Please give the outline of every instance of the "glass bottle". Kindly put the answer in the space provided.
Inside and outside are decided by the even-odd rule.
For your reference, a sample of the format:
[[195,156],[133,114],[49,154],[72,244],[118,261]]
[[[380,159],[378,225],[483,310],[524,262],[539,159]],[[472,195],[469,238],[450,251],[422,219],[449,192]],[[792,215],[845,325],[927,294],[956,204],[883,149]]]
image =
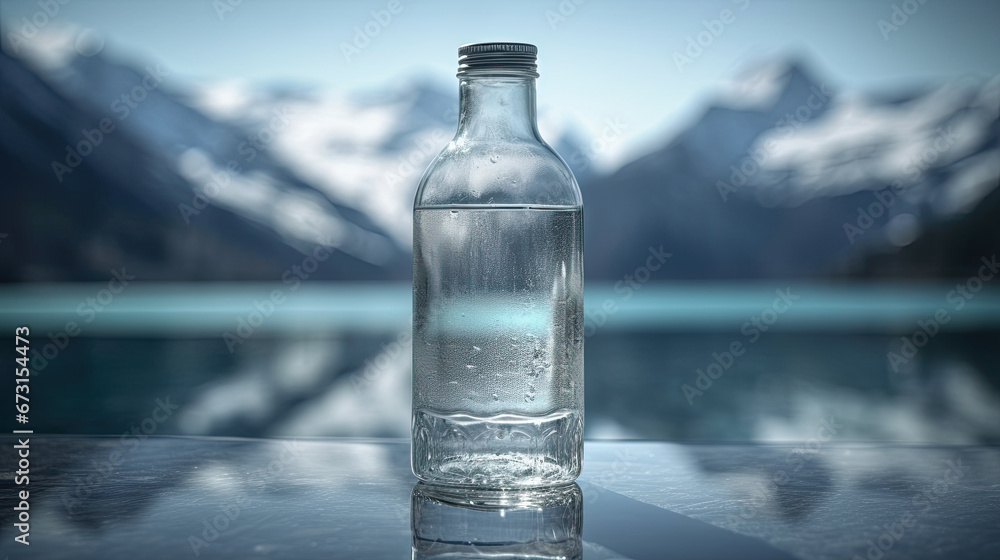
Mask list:
[[580,473],[583,451],[584,362],[583,357],[583,217],[581,192],[569,167],[542,139],[537,129],[535,104],[536,46],[519,43],[479,43],[459,48],[460,113],[457,134],[422,175],[414,201],[413,298],[412,471],[422,481],[446,485],[497,488],[542,487],[572,482]]
[[413,560],[444,560],[498,558],[510,558],[540,560],[579,560],[583,557],[582,533],[583,494],[576,484],[541,489],[481,490],[462,488],[460,492],[449,492],[446,487],[417,483],[411,491],[411,535]]

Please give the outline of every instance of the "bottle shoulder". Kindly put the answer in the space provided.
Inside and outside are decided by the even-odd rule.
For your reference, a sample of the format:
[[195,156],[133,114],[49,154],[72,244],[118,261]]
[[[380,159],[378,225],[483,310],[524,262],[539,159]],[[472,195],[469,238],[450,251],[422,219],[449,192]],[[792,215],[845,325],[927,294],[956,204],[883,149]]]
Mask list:
[[428,167],[419,183],[414,202],[414,208],[424,207],[458,205],[517,205],[578,206],[583,205],[579,187],[568,165],[552,148],[542,141],[515,140],[487,141],[457,137],[448,144]]

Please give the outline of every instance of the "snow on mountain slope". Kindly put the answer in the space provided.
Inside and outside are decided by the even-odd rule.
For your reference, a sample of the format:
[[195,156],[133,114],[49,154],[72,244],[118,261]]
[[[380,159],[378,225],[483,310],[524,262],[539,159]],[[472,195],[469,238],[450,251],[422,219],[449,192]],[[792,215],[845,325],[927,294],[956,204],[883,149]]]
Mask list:
[[[74,50],[72,41],[39,38],[23,50],[19,60],[0,53],[0,67],[6,76],[1,111],[12,118],[5,120],[3,145],[14,157],[16,172],[55,191],[105,193],[111,200],[101,203],[102,210],[147,224],[150,245],[133,244],[133,262],[147,261],[153,277],[166,279],[185,278],[184,250],[165,258],[155,245],[175,245],[173,238],[205,236],[245,246],[255,264],[243,256],[225,264],[218,257],[196,274],[218,279],[266,276],[287,266],[293,259],[281,245],[310,255],[319,243],[340,250],[323,273],[327,278],[400,277],[409,266],[408,249],[400,247],[362,212],[345,204],[337,204],[269,151],[269,145],[290,117],[276,112],[249,128],[215,120],[188,105],[184,82],[162,65],[120,61],[104,51],[84,56]],[[119,237],[79,230],[78,239],[93,237],[94,244],[121,243]],[[39,35],[58,37],[73,31],[55,25]],[[72,205],[64,207],[70,218],[86,219],[72,214]],[[227,99],[215,98],[215,106],[226,106]],[[51,272],[73,278],[73,271]],[[91,225],[96,230],[110,225],[106,222]],[[39,58],[34,51],[44,48],[47,55]],[[122,222],[113,228],[133,227]]]
[[[606,175],[588,175],[590,151],[575,140],[573,121],[541,107],[540,132],[574,166],[582,155],[584,164],[574,170],[583,188],[588,224],[588,275],[593,278],[622,278],[650,245],[669,244],[678,253],[670,270],[687,277],[738,278],[812,275],[851,270],[850,261],[878,247],[906,247],[934,225],[976,209],[996,189],[1000,172],[1000,79],[975,79],[888,96],[839,91],[814,75],[809,64],[776,57],[726,82],[687,129],[667,139],[659,148]],[[35,72],[63,96],[56,109],[39,104],[39,94],[19,86],[8,88],[12,110],[31,113],[31,125],[53,130],[52,146],[31,151],[29,142],[11,141],[5,144],[18,161],[50,176],[49,161],[63,159],[62,146],[77,144],[80,130],[110,114],[120,130],[83,164],[102,176],[101,183],[140,199],[166,221],[182,219],[176,208],[199,197],[209,206],[193,219],[206,227],[259,247],[258,236],[305,252],[327,238],[359,263],[347,262],[338,278],[365,278],[375,266],[386,277],[403,278],[407,275],[413,193],[422,171],[454,134],[457,118],[457,87],[448,81],[402,80],[369,92],[345,92],[241,82],[195,83],[171,77],[140,90],[141,100],[123,114],[116,100],[148,81],[150,65],[117,62],[104,52],[84,57],[73,53],[49,57]],[[871,194],[898,182],[896,203],[856,236],[844,232],[875,199]],[[221,190],[212,184],[233,162],[241,167]],[[649,107],[651,120],[670,112],[670,107]],[[228,213],[213,224],[213,209]],[[250,221],[252,231],[231,225]],[[943,267],[926,266],[928,275]]]
[[762,134],[754,146],[759,149],[768,146],[761,172],[749,181],[770,204],[799,204],[815,197],[840,195],[900,181],[913,189],[912,196],[919,197],[932,187],[932,175],[980,152],[986,151],[973,162],[967,162],[953,170],[954,176],[934,194],[949,203],[933,206],[938,213],[948,214],[972,207],[996,185],[995,178],[1000,176],[1000,153],[995,143],[995,130],[1000,101],[1000,77],[985,84],[970,81],[948,84],[914,99],[894,104],[881,103],[869,96],[843,95],[833,99],[823,118],[808,122],[789,135],[773,129]]
[[[268,149],[306,181],[334,199],[361,210],[405,248],[410,246],[412,231],[412,203],[418,181],[425,168],[454,135],[458,116],[457,85],[450,89],[427,80],[390,85],[378,92],[348,93],[314,90],[298,95],[286,95],[248,84],[221,83],[203,86],[188,100],[192,105],[219,121],[230,122],[251,129],[265,125],[277,112],[288,116],[288,123],[276,131]],[[538,116],[541,135],[559,149],[574,151],[576,147],[571,124],[547,111]]]
[[[888,253],[910,244],[939,225],[955,223],[997,189],[1000,179],[999,79],[973,78],[892,97],[842,91],[817,78],[804,62],[770,60],[727,83],[688,128],[664,142],[662,147],[585,186],[588,273],[597,277],[620,278],[634,268],[647,247],[662,244],[676,255],[663,275],[697,278],[797,277],[851,272],[870,255]],[[908,267],[919,266],[921,274],[959,274],[963,264],[944,257],[918,254],[910,257]],[[884,204],[873,194],[895,184],[892,200]],[[983,240],[994,235],[975,229]],[[939,254],[961,258],[954,250]],[[875,202],[884,206],[866,212]]]

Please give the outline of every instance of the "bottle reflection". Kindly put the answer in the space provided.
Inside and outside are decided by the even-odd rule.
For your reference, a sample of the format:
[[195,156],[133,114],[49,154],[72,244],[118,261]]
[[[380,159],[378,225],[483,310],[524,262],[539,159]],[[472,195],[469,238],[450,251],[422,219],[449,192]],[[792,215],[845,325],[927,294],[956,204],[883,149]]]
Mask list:
[[582,492],[576,484],[544,489],[497,491],[432,486],[421,482],[414,485],[411,497],[411,522],[413,559],[451,559],[492,557],[572,560],[582,558]]

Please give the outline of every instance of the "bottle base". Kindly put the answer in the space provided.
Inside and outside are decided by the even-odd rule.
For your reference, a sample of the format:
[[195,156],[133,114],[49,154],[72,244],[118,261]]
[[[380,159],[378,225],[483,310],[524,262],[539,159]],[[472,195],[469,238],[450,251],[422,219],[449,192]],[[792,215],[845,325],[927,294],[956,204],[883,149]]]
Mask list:
[[412,559],[455,560],[459,558],[541,560],[579,560],[582,556],[582,518],[583,496],[579,487],[574,484],[539,489],[491,490],[435,486],[419,483],[413,486],[411,497]]
[[478,417],[462,413],[445,414],[438,412],[418,409],[413,412],[412,435],[412,470],[419,479],[434,484],[483,488],[532,488],[566,484],[576,479],[582,465],[583,443],[583,416],[576,411],[562,410],[540,416],[506,414],[487,417]]

